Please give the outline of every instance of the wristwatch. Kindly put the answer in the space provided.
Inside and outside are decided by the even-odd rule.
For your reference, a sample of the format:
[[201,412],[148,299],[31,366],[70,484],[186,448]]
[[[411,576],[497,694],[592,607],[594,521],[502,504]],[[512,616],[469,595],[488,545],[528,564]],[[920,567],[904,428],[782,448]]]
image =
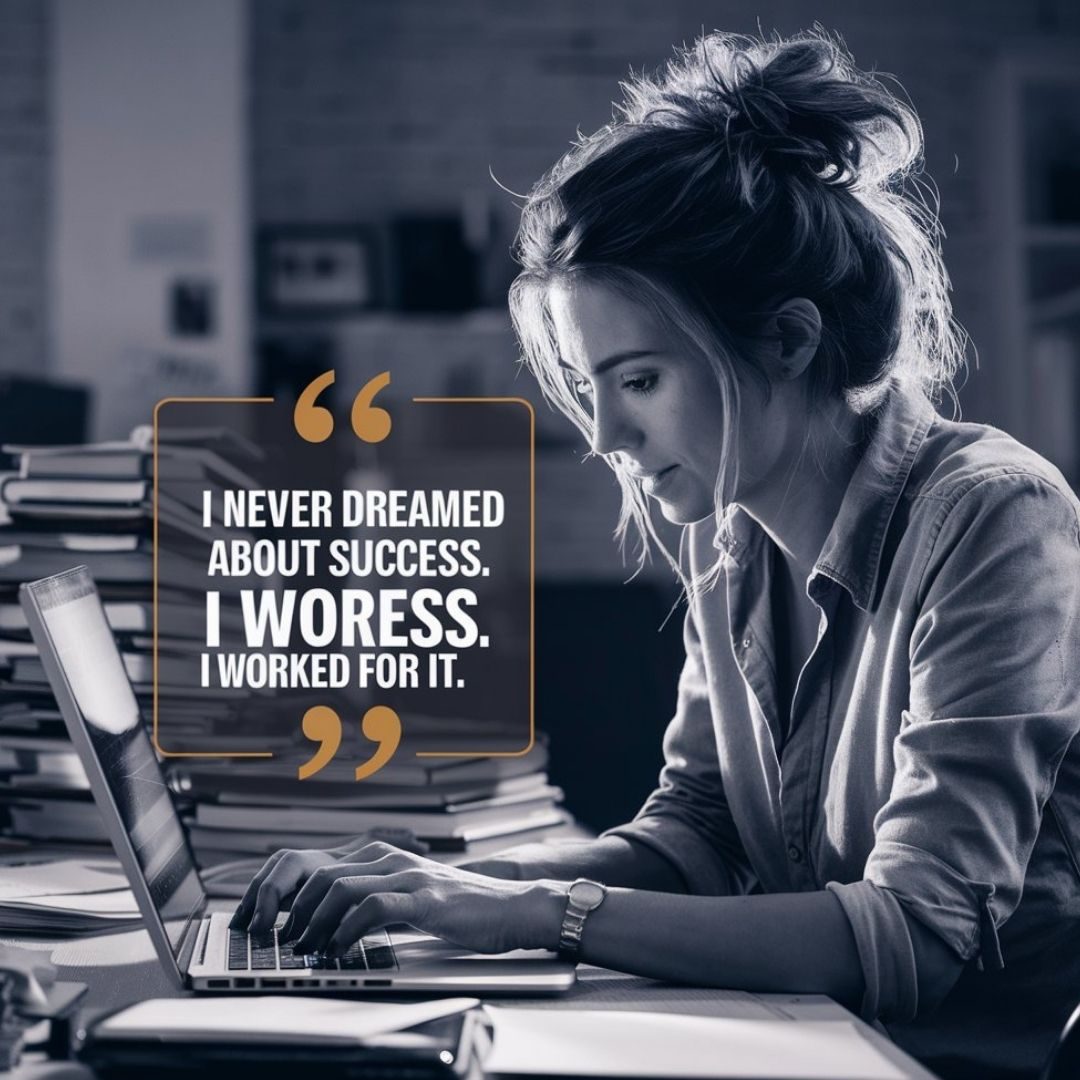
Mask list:
[[567,896],[567,905],[561,928],[558,955],[561,960],[577,963],[581,946],[581,939],[585,922],[589,914],[600,906],[607,894],[606,886],[588,879],[579,878],[570,885]]

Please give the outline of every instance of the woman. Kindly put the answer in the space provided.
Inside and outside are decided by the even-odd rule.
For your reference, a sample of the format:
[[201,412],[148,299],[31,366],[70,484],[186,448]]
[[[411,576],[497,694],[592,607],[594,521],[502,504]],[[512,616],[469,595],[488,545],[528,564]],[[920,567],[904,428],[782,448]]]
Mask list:
[[548,394],[614,469],[625,495],[620,534],[633,524],[654,543],[650,506],[685,529],[675,567],[687,587],[686,656],[660,784],[635,820],[593,841],[521,848],[460,870],[382,844],[363,845],[351,853],[279,852],[252,882],[236,920],[261,931],[294,893],[289,930],[303,949],[338,951],[375,926],[401,921],[478,950],[557,946],[589,962],[664,979],[760,990],[822,992],[888,1025],[900,1043],[950,1075],[1018,1075],[1037,1067],[1080,990],[1080,681],[1080,506],[1054,466],[993,428],[943,421],[930,406],[962,364],[965,339],[952,320],[935,218],[910,187],[922,146],[918,118],[824,34],[766,43],[712,33],[673,61],[660,78],[632,81],[617,120],[574,146],[530,195],[523,212],[511,309],[526,360]]

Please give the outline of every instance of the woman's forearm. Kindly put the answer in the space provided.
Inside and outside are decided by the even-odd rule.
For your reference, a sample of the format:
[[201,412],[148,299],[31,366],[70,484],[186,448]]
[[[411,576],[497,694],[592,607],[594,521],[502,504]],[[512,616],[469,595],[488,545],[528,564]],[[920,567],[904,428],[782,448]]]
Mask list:
[[588,916],[583,933],[581,957],[585,962],[658,979],[757,991],[822,993],[857,1011],[863,992],[863,975],[851,928],[838,900],[829,891],[731,897],[676,896],[613,888],[601,906]]
[[657,893],[685,893],[686,887],[681,875],[669,861],[646,846],[618,836],[608,836],[589,840],[566,839],[550,843],[536,843],[519,846],[497,856],[468,863],[462,868],[496,877],[513,880],[551,879],[569,881],[582,877],[599,881],[611,887],[652,890]]

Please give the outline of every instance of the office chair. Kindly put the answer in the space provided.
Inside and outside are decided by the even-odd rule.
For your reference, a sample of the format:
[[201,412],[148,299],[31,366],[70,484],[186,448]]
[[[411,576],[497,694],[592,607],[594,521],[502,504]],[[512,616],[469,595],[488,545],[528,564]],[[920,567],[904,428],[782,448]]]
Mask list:
[[1057,1042],[1039,1075],[1039,1080],[1074,1080],[1080,1076],[1080,1005],[1078,1005],[1067,1021]]

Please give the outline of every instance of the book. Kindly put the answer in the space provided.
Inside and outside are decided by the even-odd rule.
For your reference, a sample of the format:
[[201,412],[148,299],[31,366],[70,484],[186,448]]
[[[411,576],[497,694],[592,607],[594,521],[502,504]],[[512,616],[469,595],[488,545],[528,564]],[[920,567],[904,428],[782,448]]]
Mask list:
[[246,794],[226,791],[219,794],[216,800],[199,800],[209,805],[215,802],[221,806],[244,807],[258,809],[287,807],[291,810],[302,807],[326,810],[339,809],[365,811],[462,813],[477,810],[500,810],[546,799],[553,803],[562,803],[563,790],[555,785],[538,784],[516,791],[507,791],[493,795],[478,793],[485,790],[465,786],[447,791],[430,788],[392,788],[386,785],[365,792],[350,800],[344,793],[323,797],[304,795],[285,798],[278,796],[276,802],[266,795],[253,797]]
[[0,487],[0,497],[9,506],[30,503],[61,504],[76,503],[84,505],[97,504],[117,506],[127,506],[141,503],[148,498],[149,486],[146,480],[72,479],[65,478],[33,480],[20,478],[7,478]]
[[[15,557],[0,561],[0,585],[12,585],[45,577],[85,564],[98,586],[137,584],[147,596],[153,581],[154,561],[148,546],[139,550],[115,552],[71,552],[55,548],[19,547]],[[225,592],[237,592],[246,584],[241,579],[229,577],[208,578],[206,562],[171,551],[159,555],[159,574],[166,575],[170,587],[190,590],[199,595],[192,600],[198,608],[203,608],[203,597],[208,587]]]
[[[85,551],[73,552],[61,548],[37,547],[16,547],[14,558],[0,562],[0,583],[17,584],[49,576],[79,565],[86,565],[96,582],[135,582],[148,584],[152,582],[153,566],[152,555],[148,549],[112,552],[104,551]],[[201,572],[200,579],[205,579],[205,572]]]
[[[255,461],[265,460],[265,452],[256,444],[233,428],[223,427],[178,427],[159,425],[158,430],[159,447],[167,444],[170,448],[193,444],[204,448],[208,444],[217,444],[217,449],[221,452]],[[131,433],[131,441],[137,445],[148,448],[153,446],[153,429],[151,425],[138,425]]]
[[449,806],[433,811],[363,810],[320,807],[260,807],[199,803],[195,813],[195,823],[205,827],[275,833],[288,832],[357,833],[374,828],[408,829],[421,837],[464,837],[469,832],[497,835],[527,827],[535,827],[539,817],[544,825],[552,822],[554,806],[550,797],[539,797],[508,807],[498,805],[453,812]]
[[463,783],[437,786],[381,785],[323,783],[313,793],[310,782],[297,779],[274,782],[260,782],[257,777],[222,777],[220,786],[211,789],[184,783],[182,771],[173,781],[175,790],[203,801],[252,806],[311,806],[374,809],[428,810],[450,807],[463,809],[478,808],[482,805],[510,805],[543,796],[562,802],[562,790],[548,784],[547,774],[543,772],[486,783]]
[[0,638],[0,663],[4,663],[17,656],[37,656],[37,647],[31,641],[6,638]]
[[[364,780],[363,786],[393,785],[415,787],[451,785],[458,783],[489,782],[540,772],[547,768],[549,756],[546,744],[539,739],[526,754],[510,756],[442,757],[421,758],[415,757],[415,748],[403,744],[388,764]],[[197,765],[189,764],[182,767],[187,783],[204,785],[209,789],[220,782],[223,773],[237,775],[237,763],[213,763],[208,761]],[[311,787],[311,796],[315,798],[320,785],[333,782],[354,784],[355,763],[338,758],[331,762],[317,774],[304,782]],[[259,777],[295,780],[297,761],[276,759],[258,762]]]
[[[42,501],[32,500],[5,504],[12,521],[22,524],[32,523],[47,527],[67,526],[68,530],[78,527],[87,531],[102,529],[132,529],[142,525],[148,530],[153,519],[153,506],[149,501],[128,505],[57,500]],[[250,538],[250,534],[239,530],[225,530],[216,524],[204,528],[200,514],[182,501],[161,491],[157,493],[158,523],[189,540],[205,544],[217,539]]]
[[[199,686],[199,666],[189,658],[158,654],[158,676],[161,684],[178,687],[185,687],[190,690]],[[21,683],[48,685],[48,680],[41,659],[35,656],[15,657],[12,662],[12,682]],[[120,653],[128,677],[132,683],[153,684],[153,657],[142,653]]]
[[[8,446],[4,451],[21,455],[19,477],[34,480],[72,479],[123,480],[152,480],[154,467],[152,449],[121,442],[72,446],[34,447]],[[251,489],[257,486],[255,481],[241,469],[211,449],[193,446],[159,446],[158,465],[158,480],[223,481],[230,486]]]
[[151,511],[144,505],[85,505],[75,502],[58,501],[44,502],[33,501],[5,504],[13,521],[27,520],[37,522],[77,522],[85,525],[89,530],[108,526],[130,528],[132,523],[149,521]]
[[147,548],[149,537],[141,532],[130,533],[116,532],[111,533],[69,532],[57,533],[45,530],[34,530],[9,527],[0,529],[0,545],[7,547],[32,547],[56,549],[74,552],[118,552],[142,550]]
[[[195,849],[237,852],[251,854],[269,854],[281,849],[330,848],[362,840],[363,834],[369,830],[396,828],[396,820],[389,821],[390,815],[381,815],[382,819],[365,826],[336,832],[326,831],[309,832],[284,830],[279,825],[275,830],[231,829],[204,826],[196,820],[189,828],[189,837]],[[504,838],[565,824],[570,820],[569,815],[558,807],[544,806],[519,815],[503,815],[489,821],[470,823],[452,817],[446,822],[433,820],[412,830],[415,836],[440,851],[464,850],[475,842]]]

